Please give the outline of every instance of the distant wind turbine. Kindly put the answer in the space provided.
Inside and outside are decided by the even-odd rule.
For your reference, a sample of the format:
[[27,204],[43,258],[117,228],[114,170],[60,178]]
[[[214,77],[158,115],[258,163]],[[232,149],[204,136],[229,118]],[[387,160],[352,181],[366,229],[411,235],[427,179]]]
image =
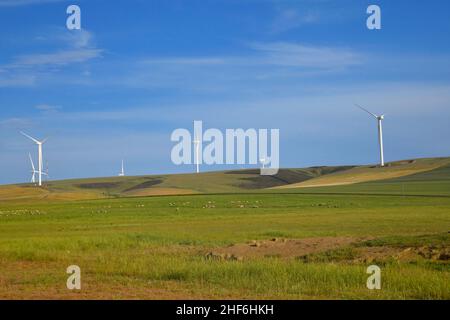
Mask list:
[[266,158],[265,160],[265,158],[261,158],[260,160],[261,166],[262,164],[262,169],[266,168],[265,167]]
[[121,171],[118,176],[122,176],[121,177],[125,176],[124,167],[124,162],[122,159],[121,167]]
[[38,148],[38,171],[37,169],[38,177],[38,185],[41,186],[42,186],[42,175],[46,173],[44,173],[42,172],[43,168],[43,162],[42,164],[43,158],[42,145],[46,142],[48,138],[44,139],[45,140],[40,141],[32,137],[21,131],[20,133],[31,140],[37,144]]
[[47,159],[46,164],[46,172],[42,174],[45,174],[46,176],[46,181],[50,180],[49,179],[49,163]]
[[377,119],[378,127],[378,135],[380,154],[380,166],[383,167],[385,166],[384,159],[383,141],[382,122],[383,121],[385,116],[384,114],[379,116],[369,111],[361,106],[357,104],[355,104],[357,107],[366,112],[372,116],[376,119]]
[[[29,158],[31,165],[32,170],[31,171],[32,174],[31,183],[35,184],[36,182],[36,174],[40,173],[37,171],[34,165],[31,154],[29,152]],[[47,172],[42,174],[47,176],[48,179],[48,166],[47,168]]]
[[200,145],[200,141],[196,136],[195,139],[193,141],[194,147],[195,145],[195,152],[196,156],[195,157],[196,169],[196,173],[199,173],[199,157]]
[[36,171],[32,158],[30,152],[29,155],[29,159],[31,163],[32,170],[31,171],[32,174],[31,183],[35,184],[36,182],[36,173],[38,173],[38,171]]

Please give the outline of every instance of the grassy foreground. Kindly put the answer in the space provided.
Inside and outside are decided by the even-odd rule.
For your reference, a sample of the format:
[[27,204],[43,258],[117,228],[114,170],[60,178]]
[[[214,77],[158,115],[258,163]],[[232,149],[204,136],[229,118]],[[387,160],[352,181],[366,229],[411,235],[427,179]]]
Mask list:
[[[4,201],[0,203],[0,298],[60,298],[67,299],[90,298],[134,298],[157,299],[208,298],[343,299],[450,299],[450,266],[446,251],[450,243],[450,197],[436,197],[373,195],[332,195],[287,193],[259,194],[240,194],[168,196],[71,201],[38,201],[26,204],[19,201]],[[82,290],[76,292],[66,289],[66,267],[73,264],[80,266],[82,274]],[[375,263],[382,269],[382,289],[373,291],[366,289],[366,267]],[[299,245],[283,251],[282,255],[264,254],[265,245],[283,239],[299,239]],[[302,239],[323,239],[330,242],[329,247],[300,248]],[[226,256],[213,253],[232,250],[235,244],[243,244],[242,256]],[[261,254],[251,255],[252,250],[260,250]],[[339,243],[344,238],[351,242]],[[288,244],[279,243],[281,249]]]

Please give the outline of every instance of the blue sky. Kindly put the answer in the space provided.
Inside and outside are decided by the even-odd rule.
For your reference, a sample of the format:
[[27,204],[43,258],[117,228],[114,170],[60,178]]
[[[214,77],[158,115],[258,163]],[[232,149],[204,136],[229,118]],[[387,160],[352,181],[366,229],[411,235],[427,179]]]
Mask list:
[[[192,128],[192,120],[203,120],[205,128],[280,128],[280,161],[282,167],[300,167],[316,165],[376,163],[378,159],[376,122],[352,105],[356,102],[366,106],[374,112],[387,114],[384,125],[386,160],[450,155],[450,18],[450,3],[445,0],[420,1],[308,0],[202,0],[116,1],[0,0],[0,183],[26,182],[30,179],[28,152],[36,153],[35,146],[18,133],[20,129],[38,138],[51,136],[43,149],[53,179],[117,175],[123,157],[128,175],[192,172],[193,166],[174,166],[170,159],[170,133],[177,128]],[[366,7],[375,3],[382,8],[382,30],[372,32],[366,28]],[[66,7],[71,4],[80,5],[82,14],[82,31],[66,29]],[[217,170],[231,167],[209,166],[201,170]]]

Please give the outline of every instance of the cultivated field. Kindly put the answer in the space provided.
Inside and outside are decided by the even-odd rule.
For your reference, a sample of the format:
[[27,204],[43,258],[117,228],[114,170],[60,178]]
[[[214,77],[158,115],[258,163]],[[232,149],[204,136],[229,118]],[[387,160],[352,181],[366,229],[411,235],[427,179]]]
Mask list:
[[[282,170],[277,177],[259,177],[256,171],[207,173],[200,175],[186,175],[114,178],[53,182],[40,190],[27,185],[0,187],[0,298],[86,299],[108,298],[171,299],[202,298],[221,299],[241,298],[270,299],[450,299],[450,170],[448,158],[418,160],[399,163],[383,170],[398,170],[405,164],[406,175],[393,174],[386,180],[372,179],[359,184],[343,185],[281,189],[275,187],[329,177],[336,182],[337,176],[359,171],[369,171],[376,168],[330,167]],[[74,264],[80,266],[82,274],[82,290],[70,292],[66,287],[66,267]],[[377,264],[382,269],[382,289],[373,291],[366,288],[366,267]]]

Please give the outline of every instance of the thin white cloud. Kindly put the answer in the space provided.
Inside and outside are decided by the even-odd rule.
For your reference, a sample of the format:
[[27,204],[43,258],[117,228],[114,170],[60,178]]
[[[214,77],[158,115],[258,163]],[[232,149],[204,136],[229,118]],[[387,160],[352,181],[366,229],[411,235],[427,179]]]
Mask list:
[[95,47],[93,43],[93,37],[92,33],[86,30],[81,30],[69,31],[65,30],[64,32],[57,36],[58,40],[64,42],[69,48],[50,53],[37,53],[21,55],[17,56],[13,64],[15,66],[30,66],[53,65],[64,65],[72,63],[78,63],[87,61],[101,56],[102,50]]
[[229,61],[228,59],[216,57],[195,57],[191,58],[185,57],[176,57],[174,58],[157,58],[147,59],[143,61],[143,63],[154,64],[159,64],[182,65],[198,65],[196,66],[205,65],[222,65],[228,63]]
[[309,11],[303,13],[299,13],[296,9],[286,9],[279,12],[273,21],[270,28],[270,33],[276,34],[284,32],[301,27],[301,26],[318,22],[320,20],[318,13],[313,12]]
[[52,112],[57,111],[61,109],[61,106],[45,104],[38,104],[40,105],[36,105],[35,108],[36,109],[40,111],[47,112]]
[[68,1],[66,0],[0,0],[0,7],[13,7],[31,5],[37,5],[41,4],[59,2],[64,1]]
[[80,49],[76,50],[60,51],[59,52],[43,54],[34,54],[18,56],[14,64],[14,65],[19,66],[28,66],[51,65],[66,65],[72,63],[78,63],[87,61],[101,56],[102,50],[98,49]]
[[0,121],[0,128],[11,129],[22,129],[28,127],[32,124],[32,119],[14,117],[16,118],[12,118],[1,120]]
[[277,42],[275,43],[257,43],[251,44],[251,47],[263,54],[263,60],[267,63],[275,65],[295,67],[315,68],[324,69],[335,68],[342,69],[347,67],[361,64],[363,61],[363,55],[350,49],[335,47],[325,47],[283,42]]
[[61,34],[60,39],[61,37],[61,40],[66,42],[70,47],[77,48],[91,48],[95,47],[94,43],[94,35],[90,32],[88,30],[82,29],[80,30],[75,30],[67,32],[68,31],[64,30],[65,32]]
[[22,74],[15,75],[11,75],[7,74],[6,76],[0,76],[0,87],[25,87],[34,85],[36,82],[36,76],[34,75],[20,75]]
[[[50,73],[46,71],[53,71],[57,68],[71,64],[82,63],[89,61],[93,59],[102,57],[103,50],[96,47],[94,41],[94,37],[92,33],[86,30],[79,30],[71,31],[58,29],[49,36],[42,38],[43,41],[49,41],[62,47],[58,50],[53,52],[43,53],[31,53],[18,55],[14,57],[12,62],[6,65],[0,66],[0,87],[15,87],[35,85],[41,79]],[[59,83],[61,79],[56,80]]]
[[349,66],[362,64],[364,55],[348,48],[314,46],[303,44],[287,42],[270,42],[268,43],[252,43],[248,45],[253,51],[254,54],[216,57],[184,57],[162,58],[153,58],[145,60],[142,62],[157,65],[209,66],[236,65],[247,66],[272,65],[323,69],[334,68],[344,68]]

